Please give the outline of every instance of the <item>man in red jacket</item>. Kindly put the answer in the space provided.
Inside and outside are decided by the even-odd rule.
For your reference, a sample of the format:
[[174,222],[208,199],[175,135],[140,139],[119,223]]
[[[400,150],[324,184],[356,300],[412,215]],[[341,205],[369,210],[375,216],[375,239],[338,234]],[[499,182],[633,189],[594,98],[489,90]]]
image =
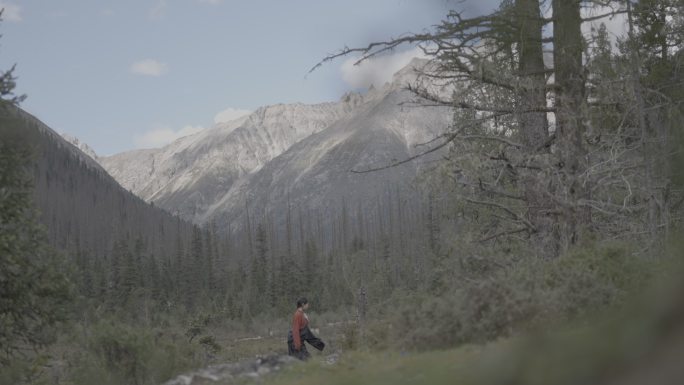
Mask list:
[[325,343],[313,334],[308,327],[308,317],[304,311],[308,309],[309,306],[307,298],[300,298],[297,302],[297,308],[293,316],[292,327],[288,334],[288,351],[289,355],[294,356],[302,360],[306,360],[311,357],[304,344],[305,341],[321,352],[325,348]]

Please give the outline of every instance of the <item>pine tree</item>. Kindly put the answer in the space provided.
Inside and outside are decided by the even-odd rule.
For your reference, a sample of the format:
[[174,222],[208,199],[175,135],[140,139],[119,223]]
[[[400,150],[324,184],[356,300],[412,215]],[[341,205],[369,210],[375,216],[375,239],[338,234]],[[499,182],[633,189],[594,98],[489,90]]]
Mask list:
[[190,310],[194,309],[199,305],[207,290],[206,275],[202,274],[205,270],[205,254],[201,230],[198,226],[194,226],[185,270],[182,279],[184,290],[183,294],[185,306]]
[[137,255],[134,254],[127,245],[124,245],[120,259],[121,260],[119,281],[116,294],[116,302],[119,308],[128,310],[137,308],[137,298],[141,284],[142,279],[140,261]]
[[318,257],[318,249],[315,242],[312,240],[308,240],[305,244],[303,267],[304,277],[307,283],[307,288],[312,293],[311,296],[314,300],[319,294],[320,286],[320,275],[319,273],[320,269]]
[[268,305],[269,300],[268,289],[268,259],[269,248],[267,235],[263,226],[260,222],[257,227],[255,241],[255,251],[256,253],[252,265],[252,271],[253,287],[255,291],[256,298],[254,298],[256,306],[264,307]]
[[72,297],[72,285],[60,268],[65,264],[54,250],[48,247],[45,230],[38,222],[38,216],[32,204],[33,187],[30,176],[33,155],[21,132],[17,121],[8,116],[9,109],[14,108],[3,99],[10,94],[14,85],[5,74],[0,79],[3,100],[0,105],[0,365],[49,343],[53,336],[51,328],[66,317],[67,306]]

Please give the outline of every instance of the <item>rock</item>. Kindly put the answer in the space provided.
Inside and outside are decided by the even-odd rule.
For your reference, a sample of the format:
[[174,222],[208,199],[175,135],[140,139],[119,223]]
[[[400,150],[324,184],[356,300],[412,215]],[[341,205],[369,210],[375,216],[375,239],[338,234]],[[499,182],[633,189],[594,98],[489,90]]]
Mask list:
[[281,369],[286,366],[300,361],[292,357],[275,355],[260,357],[254,360],[245,361],[212,366],[190,373],[183,374],[164,383],[164,385],[197,385],[217,383],[226,384],[230,384],[237,380],[247,378],[258,379],[263,376]]
[[336,352],[326,356],[325,361],[327,364],[331,365],[336,364],[340,357],[340,353]]

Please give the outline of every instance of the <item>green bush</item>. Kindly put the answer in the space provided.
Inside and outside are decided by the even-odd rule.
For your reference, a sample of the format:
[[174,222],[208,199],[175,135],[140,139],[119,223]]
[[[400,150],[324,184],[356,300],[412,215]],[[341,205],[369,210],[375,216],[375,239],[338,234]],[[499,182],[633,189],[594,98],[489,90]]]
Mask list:
[[361,332],[359,326],[356,322],[346,322],[342,324],[341,330],[341,337],[339,341],[339,347],[345,350],[353,350],[358,349],[361,345]]
[[51,383],[49,373],[45,370],[49,357],[41,354],[31,357],[15,358],[0,366],[0,384],[10,384],[19,385],[23,384],[40,385],[46,385]]
[[[631,254],[628,245],[610,244],[588,246],[574,250],[556,259],[524,258],[509,264],[493,261],[488,266],[487,273],[472,279],[471,269],[454,275],[448,287],[437,295],[431,290],[412,295],[398,293],[389,303],[385,323],[389,322],[391,328],[370,328],[368,338],[376,347],[393,346],[419,350],[451,347],[465,343],[481,343],[561,321],[581,318],[606,308],[621,305],[633,293],[643,286],[659,264],[654,259],[647,261]],[[492,269],[493,264],[499,268]]]
[[72,374],[72,378],[75,384],[88,384],[97,383],[103,385],[128,384],[137,385],[162,383],[182,371],[198,367],[200,363],[195,359],[198,355],[195,347],[179,336],[175,336],[158,329],[153,329],[136,326],[131,326],[111,321],[103,321],[94,325],[90,331],[90,335],[85,342],[85,350],[75,357],[76,364]]

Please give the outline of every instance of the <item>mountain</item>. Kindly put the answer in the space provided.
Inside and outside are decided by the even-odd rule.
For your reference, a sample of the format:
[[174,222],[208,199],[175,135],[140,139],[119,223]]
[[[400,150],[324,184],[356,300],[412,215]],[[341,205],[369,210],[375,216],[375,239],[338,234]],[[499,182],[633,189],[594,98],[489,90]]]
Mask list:
[[101,164],[125,187],[147,201],[192,220],[197,220],[239,180],[253,173],[294,144],[312,134],[323,130],[332,122],[348,114],[359,100],[351,97],[340,103],[325,103],[313,105],[297,104],[267,106],[258,109],[251,114],[235,121],[220,124],[196,134],[179,139],[161,149],[137,150],[99,159]]
[[95,154],[85,145],[73,139],[68,141],[38,119],[22,110],[14,107],[2,110],[0,117],[0,132],[8,137],[15,137],[32,147],[34,155],[33,168],[34,202],[46,227],[50,243],[58,249],[72,254],[87,255],[90,262],[107,257],[117,241],[132,243],[135,237],[145,244],[151,254],[161,257],[161,249],[172,252],[178,240],[188,240],[192,232],[192,225],[144,201],[119,185],[96,160]]
[[[406,86],[414,83],[429,84],[417,72],[426,69],[427,61],[417,59],[395,74],[392,81],[378,88],[371,88],[366,94],[348,93],[335,103],[274,105],[260,108],[248,116],[178,140],[160,149],[138,150],[99,159],[104,168],[125,187],[146,200],[197,223],[214,223],[221,229],[240,231],[246,227],[253,233],[254,227],[263,222],[269,222],[272,243],[282,243],[294,234],[317,233],[321,243],[331,246],[335,243],[347,244],[352,236],[343,227],[350,223],[368,233],[357,237],[369,239],[371,231],[387,233],[387,217],[409,221],[419,231],[425,212],[424,192],[412,187],[413,181],[440,153],[434,153],[413,162],[371,173],[354,173],[407,159],[431,147],[423,145],[439,136],[450,125],[451,113],[448,108],[424,106]],[[397,204],[404,208],[406,217],[397,217],[396,208]],[[299,218],[298,229],[293,230],[294,210]],[[342,240],[333,240],[335,232],[346,232]]]
[[[276,227],[284,225],[284,213],[288,207],[301,208],[308,212],[315,212],[323,218],[322,223],[325,228],[346,203],[349,219],[357,217],[357,211],[372,212],[379,199],[384,203],[391,198],[391,194],[400,194],[404,200],[416,203],[421,193],[412,183],[424,168],[440,154],[428,155],[416,161],[374,172],[364,173],[352,172],[367,170],[409,158],[424,150],[420,145],[433,139],[440,134],[449,123],[450,115],[438,107],[420,107],[409,105],[415,96],[409,91],[395,89],[390,92],[383,92],[365,100],[353,113],[335,122],[325,129],[300,141],[253,173],[241,180],[199,218],[201,223],[216,222],[223,227],[236,227],[229,225],[244,223],[245,203],[254,208],[257,215],[274,217]],[[368,226],[373,226],[373,221],[369,220]]]
[[60,133],[60,136],[69,143],[77,148],[83,153],[89,156],[92,160],[98,161],[98,157],[94,150],[86,143],[81,141],[77,138],[66,133]]

